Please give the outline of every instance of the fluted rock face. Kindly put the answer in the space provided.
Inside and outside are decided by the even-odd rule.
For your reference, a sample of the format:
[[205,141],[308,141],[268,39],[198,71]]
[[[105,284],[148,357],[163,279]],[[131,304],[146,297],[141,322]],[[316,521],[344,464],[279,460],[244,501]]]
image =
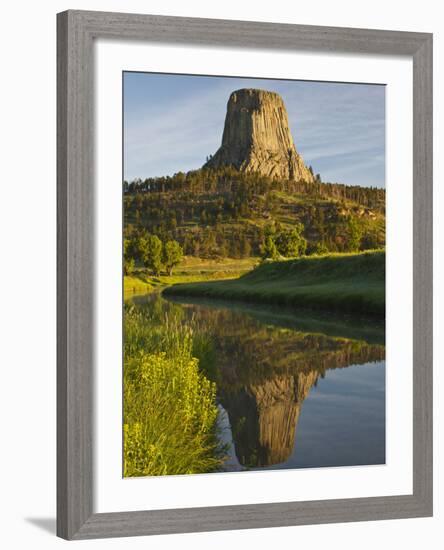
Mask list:
[[269,176],[310,182],[314,181],[313,175],[305,165],[301,157],[297,152],[290,132],[286,107],[280,95],[276,93],[257,89],[242,89],[231,93],[228,103],[222,142],[221,146],[214,156],[206,163],[205,167],[233,166],[241,171],[256,172]]
[[295,376],[281,376],[258,386],[251,386],[250,390],[255,399],[258,413],[259,437],[263,465],[271,465],[286,462],[293,450],[297,426],[302,403],[319,377],[317,372],[313,371],[307,374],[302,372]]
[[293,452],[296,430],[302,404],[319,377],[318,371],[311,371],[307,373],[302,372],[295,375],[288,375],[276,376],[259,384],[252,384],[243,388],[235,395],[223,397],[221,402],[228,414],[233,432],[236,454],[240,463],[245,466],[254,467],[273,465],[285,462]]

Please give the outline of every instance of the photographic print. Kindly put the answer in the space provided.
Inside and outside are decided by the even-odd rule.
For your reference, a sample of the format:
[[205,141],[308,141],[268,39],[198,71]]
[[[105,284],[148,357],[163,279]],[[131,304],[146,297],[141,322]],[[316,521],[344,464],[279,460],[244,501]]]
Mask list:
[[385,90],[384,85],[129,72],[123,72],[123,476],[130,477],[252,471],[385,464]]

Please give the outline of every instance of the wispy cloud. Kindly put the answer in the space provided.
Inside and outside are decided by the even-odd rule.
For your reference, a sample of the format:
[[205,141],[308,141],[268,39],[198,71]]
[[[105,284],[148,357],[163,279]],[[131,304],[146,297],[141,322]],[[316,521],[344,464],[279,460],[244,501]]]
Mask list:
[[288,110],[290,125],[297,148],[307,163],[312,165],[315,172],[321,173],[324,181],[338,181],[351,184],[384,186],[385,156],[385,129],[384,90],[381,86],[279,81],[143,74],[125,81],[124,128],[124,159],[126,179],[168,174],[200,167],[205,161],[206,156],[215,152],[221,142],[227,100],[232,91],[241,87],[260,87],[276,91],[282,95]]

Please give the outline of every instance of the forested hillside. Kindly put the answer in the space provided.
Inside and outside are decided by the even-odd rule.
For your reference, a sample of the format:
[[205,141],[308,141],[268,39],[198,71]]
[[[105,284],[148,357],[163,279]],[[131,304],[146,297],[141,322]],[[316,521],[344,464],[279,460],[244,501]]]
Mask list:
[[331,252],[345,252],[381,248],[385,246],[385,189],[322,183],[318,180],[310,183],[273,178],[255,173],[240,172],[230,167],[216,169],[202,169],[186,173],[178,173],[171,177],[149,178],[143,181],[124,182],[124,245],[126,262],[142,263],[148,241],[155,235],[165,249],[166,243],[177,241],[185,255],[206,258],[230,257],[235,258],[254,256],[272,257]]

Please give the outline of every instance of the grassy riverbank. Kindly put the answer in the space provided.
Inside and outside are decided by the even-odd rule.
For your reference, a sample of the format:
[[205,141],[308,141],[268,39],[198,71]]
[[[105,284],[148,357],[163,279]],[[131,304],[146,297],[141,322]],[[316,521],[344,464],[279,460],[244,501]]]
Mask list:
[[376,315],[383,318],[385,314],[385,251],[370,251],[369,252],[305,257],[292,260],[264,262],[255,269],[235,280],[205,282],[186,284],[177,284],[163,290],[166,295],[186,296],[212,298],[295,307],[304,307],[351,313]]
[[130,304],[125,305],[124,383],[124,477],[186,474],[208,472],[218,470],[223,463],[224,451],[217,439],[216,423],[217,419],[216,388],[201,369],[193,349],[199,345],[193,333],[192,326],[185,326],[172,315],[147,312]]
[[209,259],[203,259],[192,257],[185,257],[181,264],[175,269],[172,275],[162,274],[158,276],[153,275],[145,269],[138,269],[132,275],[124,276],[124,296],[127,298],[137,294],[145,294],[157,289],[167,286],[178,284],[229,279],[237,278],[251,270],[260,262],[258,258],[235,259],[229,258],[213,260]]

